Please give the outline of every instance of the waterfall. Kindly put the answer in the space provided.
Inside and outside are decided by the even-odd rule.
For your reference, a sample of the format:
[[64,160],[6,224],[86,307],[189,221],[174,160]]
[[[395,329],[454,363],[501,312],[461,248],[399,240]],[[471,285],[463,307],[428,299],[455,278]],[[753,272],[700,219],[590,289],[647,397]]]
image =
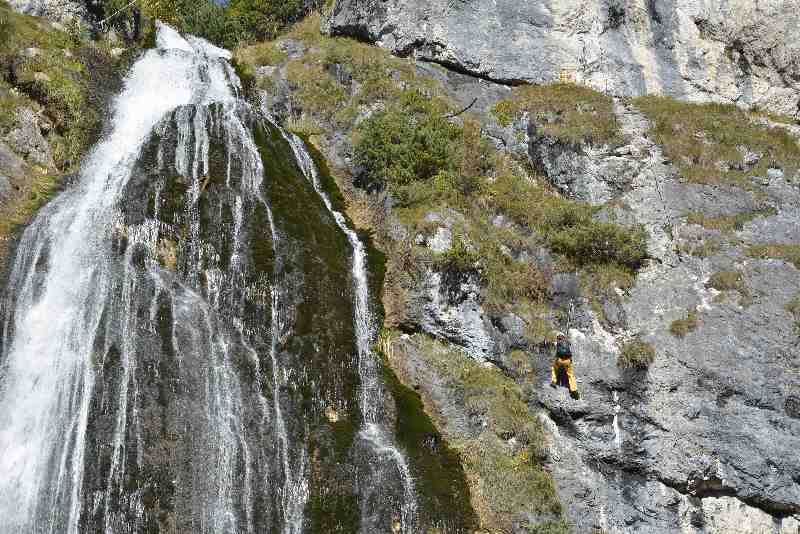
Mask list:
[[[373,345],[378,328],[370,307],[366,248],[322,188],[315,165],[301,140],[277,127],[244,100],[228,52],[159,23],[156,44],[135,62],[113,107],[109,132],[85,158],[77,182],[49,203],[23,232],[0,308],[0,531],[24,534],[122,534],[161,531],[230,534],[326,532],[334,525],[338,532],[417,532],[422,529],[411,468],[386,421],[385,394]],[[354,420],[345,423],[324,416],[330,408]]]
[[[138,154],[149,133],[168,112],[184,104],[233,100],[221,59],[228,57],[227,53],[196,39],[191,44],[168,27],[161,26],[158,33],[158,49],[147,52],[133,67],[123,91],[114,104],[113,131],[88,156],[81,172],[80,185],[45,208],[24,234],[8,287],[15,289],[4,323],[3,374],[0,404],[0,520],[8,532],[44,531],[77,532],[88,411],[95,381],[92,363],[94,344],[112,286],[112,269],[104,247],[115,218],[115,207]],[[124,406],[135,392],[124,388],[113,446],[116,461],[125,453],[118,434],[128,423]],[[135,359],[126,345],[120,348],[127,383],[136,372]],[[126,306],[135,287],[132,283],[125,286],[119,306]],[[124,330],[132,325],[129,321],[119,325]],[[111,477],[120,476],[112,467]]]
[[[382,419],[381,408],[383,401],[383,390],[378,376],[376,356],[371,348],[377,337],[376,322],[370,310],[367,270],[367,256],[365,247],[355,231],[348,226],[345,216],[334,208],[328,194],[322,189],[317,169],[302,140],[293,134],[287,137],[304,174],[310,181],[338,226],[347,237],[352,249],[352,275],[355,292],[355,304],[354,317],[357,340],[359,375],[361,379],[360,403],[362,415],[362,429],[360,435],[379,459],[377,463],[379,474],[374,477],[374,482],[365,486],[367,492],[373,492],[382,484],[387,484],[386,474],[380,470],[381,463],[389,462],[395,468],[403,486],[403,502],[401,506],[400,531],[404,533],[412,533],[417,531],[416,517],[417,509],[416,498],[412,476],[406,459],[393,443],[388,431],[381,423]],[[373,514],[367,508],[362,515],[368,517]]]

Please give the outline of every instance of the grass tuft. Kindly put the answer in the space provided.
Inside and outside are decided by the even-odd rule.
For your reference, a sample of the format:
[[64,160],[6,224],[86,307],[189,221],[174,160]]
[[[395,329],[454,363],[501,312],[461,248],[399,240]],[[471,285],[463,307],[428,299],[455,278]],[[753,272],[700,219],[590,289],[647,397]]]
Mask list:
[[709,217],[701,213],[695,212],[687,214],[687,223],[699,225],[707,229],[716,230],[725,233],[732,233],[736,231],[741,231],[748,222],[758,218],[773,216],[777,213],[773,207],[767,209],[742,213],[735,215],[726,215],[715,217]]
[[[652,133],[656,142],[664,147],[665,154],[671,159],[689,182],[712,185],[733,185],[752,189],[751,176],[764,176],[769,168],[780,168],[788,176],[793,176],[800,168],[800,147],[796,141],[785,129],[769,127],[752,121],[748,113],[732,105],[712,104],[690,104],[667,97],[648,96],[635,99],[635,104],[653,123]],[[761,155],[757,162],[745,163],[744,150]]]
[[763,245],[755,245],[748,247],[746,252],[748,256],[755,258],[766,259],[778,259],[793,264],[796,268],[800,269],[800,245],[780,244],[765,244]]
[[698,320],[697,313],[693,311],[689,311],[686,318],[673,321],[670,326],[670,332],[675,336],[679,338],[683,338],[691,332],[695,331],[698,326]]
[[648,368],[655,360],[656,353],[654,347],[649,343],[638,338],[629,342],[623,346],[617,361],[617,365],[621,368],[626,369],[634,369],[643,370]]
[[512,97],[497,103],[493,109],[493,113],[502,126],[506,126],[520,118],[523,113],[528,113],[531,120],[535,122],[541,133],[571,144],[589,143],[597,145],[606,144],[619,144],[621,137],[611,97],[585,86],[568,83],[557,83],[537,86],[527,85],[514,88]]
[[707,287],[715,289],[719,291],[738,291],[744,294],[746,290],[744,279],[741,273],[736,271],[719,271],[721,272],[714,273],[706,284]]

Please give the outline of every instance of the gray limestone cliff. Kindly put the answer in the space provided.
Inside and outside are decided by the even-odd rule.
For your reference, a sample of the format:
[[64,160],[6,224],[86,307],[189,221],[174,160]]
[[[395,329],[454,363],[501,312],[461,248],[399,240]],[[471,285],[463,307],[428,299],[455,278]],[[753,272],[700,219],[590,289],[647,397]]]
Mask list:
[[499,0],[491,3],[474,0],[336,0],[323,28],[332,35],[347,35],[370,41],[401,55],[411,55],[502,83],[546,83],[565,77],[615,95],[664,94],[692,101],[716,101],[758,107],[796,116],[800,90],[800,2],[793,0],[750,1],[706,0]]

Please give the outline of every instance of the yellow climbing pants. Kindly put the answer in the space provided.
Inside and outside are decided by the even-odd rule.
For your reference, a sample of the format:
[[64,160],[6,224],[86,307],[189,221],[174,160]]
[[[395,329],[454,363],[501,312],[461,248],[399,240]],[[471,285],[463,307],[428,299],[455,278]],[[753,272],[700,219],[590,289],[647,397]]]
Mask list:
[[[572,360],[569,358],[556,358],[551,369],[551,380],[553,384],[563,385],[568,387],[571,393],[577,391],[577,385],[573,370]],[[558,379],[562,372],[565,375],[567,380],[567,384],[564,384]]]

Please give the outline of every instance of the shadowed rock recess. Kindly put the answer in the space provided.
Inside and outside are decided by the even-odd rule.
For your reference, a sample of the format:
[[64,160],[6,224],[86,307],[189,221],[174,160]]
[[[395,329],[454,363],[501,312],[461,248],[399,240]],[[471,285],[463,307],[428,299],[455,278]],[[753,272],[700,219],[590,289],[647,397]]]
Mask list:
[[395,434],[407,419],[427,420],[419,405],[396,399],[408,394],[395,382],[387,389],[380,362],[372,351],[376,325],[374,304],[369,297],[365,247],[333,206],[301,141],[270,123],[270,118],[244,101],[227,52],[161,25],[156,48],[145,52],[133,67],[115,104],[108,133],[86,158],[76,182],[46,206],[24,232],[2,302],[0,418],[0,531],[5,533],[174,532],[242,533],[359,532],[465,532],[472,520],[463,472],[444,447],[416,450],[410,455]]

